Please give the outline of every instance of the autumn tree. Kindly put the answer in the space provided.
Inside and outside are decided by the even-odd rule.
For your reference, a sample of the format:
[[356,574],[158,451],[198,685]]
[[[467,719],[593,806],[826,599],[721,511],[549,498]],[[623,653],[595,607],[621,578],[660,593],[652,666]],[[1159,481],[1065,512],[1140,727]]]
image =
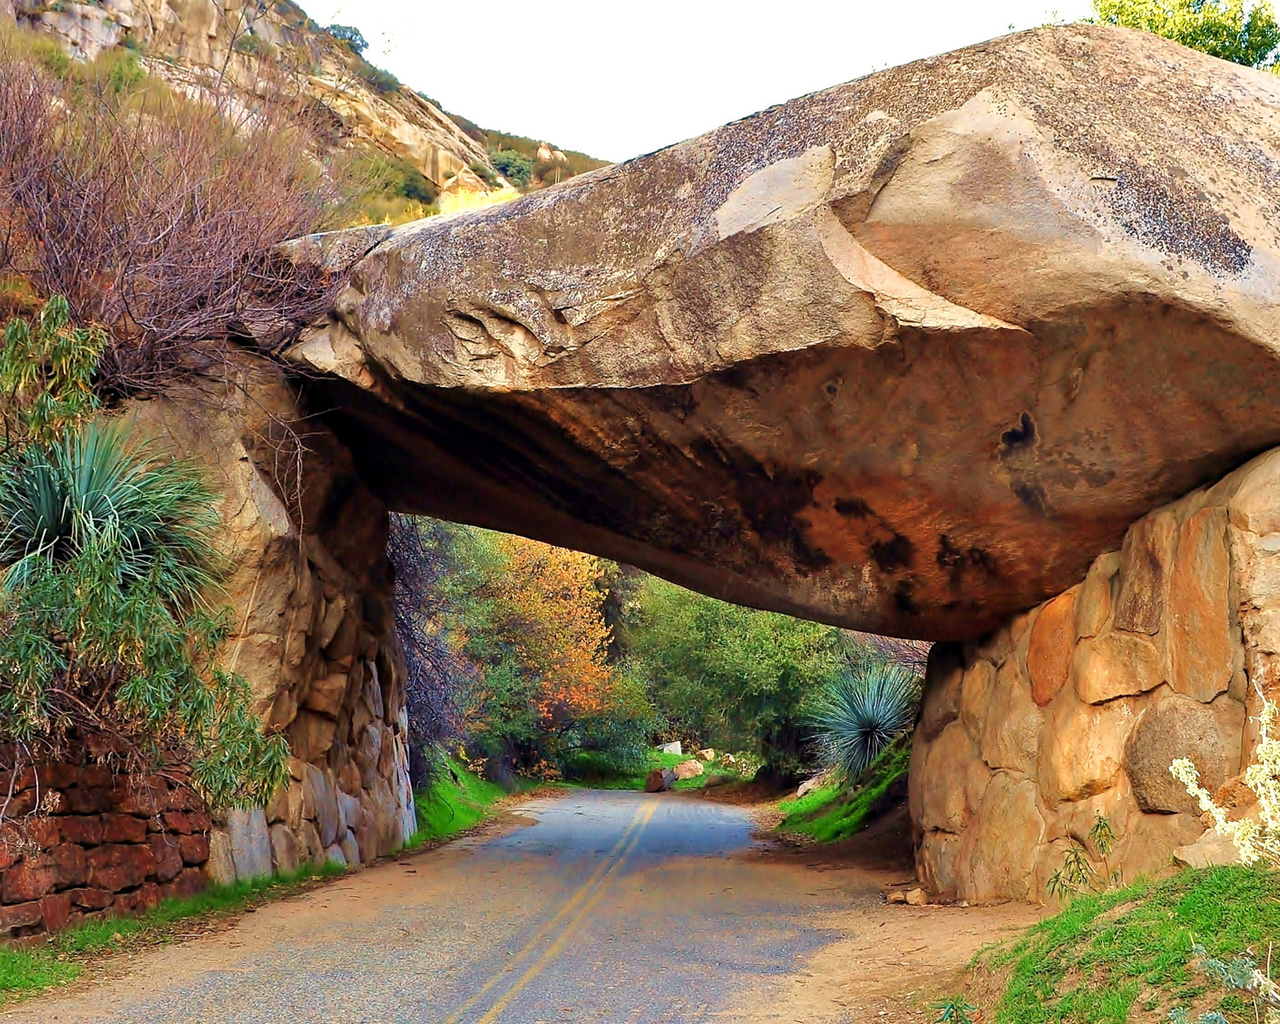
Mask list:
[[608,590],[601,585],[609,565],[595,557],[511,536],[471,530],[460,537],[458,570],[448,582],[451,633],[457,652],[476,667],[477,682],[469,704],[468,729],[474,743],[516,770],[545,774],[565,772],[582,751],[637,754],[643,743],[649,715],[643,692],[610,665],[608,654],[611,632],[603,614]]

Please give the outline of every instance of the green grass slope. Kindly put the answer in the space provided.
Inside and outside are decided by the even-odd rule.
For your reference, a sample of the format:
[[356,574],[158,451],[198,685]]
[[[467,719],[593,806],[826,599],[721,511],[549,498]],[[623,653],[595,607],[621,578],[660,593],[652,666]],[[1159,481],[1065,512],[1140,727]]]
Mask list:
[[881,753],[852,788],[839,785],[818,788],[795,800],[780,802],[779,808],[786,816],[777,827],[779,831],[806,835],[821,843],[836,842],[851,837],[897,804],[904,796],[910,757],[909,741],[903,740],[894,744]]
[[407,845],[408,849],[452,836],[467,830],[487,817],[492,806],[507,793],[502,787],[470,773],[458,762],[451,758],[442,765],[437,778],[430,788],[414,795],[419,828]]
[[979,996],[971,996],[996,1024],[1120,1024],[1167,1020],[1171,1009],[1190,1008],[1194,1020],[1201,1012],[1220,1011],[1231,1024],[1255,1024],[1253,1001],[1223,991],[1194,963],[1192,937],[1212,956],[1230,960],[1250,949],[1264,966],[1273,942],[1280,942],[1280,874],[1236,867],[1186,871],[1158,882],[1145,881],[1107,893],[1079,897],[1059,913],[1043,921],[1011,943],[980,954],[973,977],[995,992],[994,1007],[982,1006]]

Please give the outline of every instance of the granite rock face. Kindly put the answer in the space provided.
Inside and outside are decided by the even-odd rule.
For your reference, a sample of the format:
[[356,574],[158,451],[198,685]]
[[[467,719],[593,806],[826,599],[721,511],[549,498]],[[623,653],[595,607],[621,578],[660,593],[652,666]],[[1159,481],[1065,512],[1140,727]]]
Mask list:
[[131,404],[126,413],[137,433],[194,462],[222,499],[222,552],[229,570],[221,599],[234,610],[236,626],[219,657],[224,667],[245,677],[267,730],[285,734],[291,746],[290,778],[264,809],[234,813],[213,834],[212,876],[224,882],[325,862],[334,843],[341,847],[348,863],[369,861],[397,850],[416,829],[408,762],[403,659],[394,629],[392,573],[386,556],[387,514],[385,506],[363,485],[347,451],[327,429],[303,419],[294,392],[278,368],[252,357],[229,356],[223,379]]
[[[883,72],[784,104],[690,141],[485,211],[396,228],[360,260],[330,319],[290,352],[295,363],[320,376],[309,393],[388,506],[508,530],[618,558],[719,597],[883,634],[969,641],[1082,579],[1097,554],[1116,548],[1130,523],[1280,441],[1280,80],[1124,29],[1076,25],[1035,30]],[[1058,633],[1037,644],[1037,696],[1043,701],[1063,680]],[[1148,636],[1155,610],[1123,591],[1114,613]],[[1137,538],[1149,561],[1168,537]],[[1199,655],[1187,650],[1177,672],[1197,675]]]
[[[1253,759],[1261,696],[1280,700],[1280,449],[1274,448],[1211,486],[1151,513],[1130,527],[1119,550],[1098,556],[1081,583],[976,643],[934,645],[928,670],[922,716],[913,739],[910,804],[921,880],[931,889],[973,902],[1047,898],[1046,883],[1073,844],[1080,844],[1103,878],[1118,870],[1125,880],[1183,863],[1221,863],[1235,854],[1206,829],[1197,804],[1168,771],[1175,758],[1191,758],[1205,787],[1235,816],[1251,813],[1252,796],[1239,774]],[[1088,836],[1099,814],[1108,819],[1117,839],[1115,850],[1103,858]]]
[[302,9],[290,3],[258,4],[233,0],[96,0],[92,3],[47,3],[40,0],[10,0],[0,4],[0,14],[15,17],[25,26],[50,34],[76,59],[93,59],[104,51],[126,47],[143,56],[141,65],[183,94],[199,96],[216,81],[228,83],[249,96],[273,89],[290,98],[301,92],[316,104],[345,143],[356,139],[409,162],[438,186],[475,164],[489,165],[487,150],[427,98],[404,86],[378,88],[366,81],[355,55],[347,46],[310,23]]

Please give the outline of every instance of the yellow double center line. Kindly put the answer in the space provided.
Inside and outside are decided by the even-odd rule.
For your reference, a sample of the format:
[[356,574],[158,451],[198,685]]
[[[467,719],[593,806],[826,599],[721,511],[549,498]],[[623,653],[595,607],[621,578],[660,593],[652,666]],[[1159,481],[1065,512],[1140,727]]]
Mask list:
[[561,932],[551,944],[519,977],[501,998],[478,1020],[476,1024],[492,1024],[515,996],[555,958],[564,947],[575,928],[582,922],[603,896],[606,883],[620,868],[639,842],[644,827],[651,820],[659,805],[654,801],[639,809],[624,833],[599,866],[573,896],[514,956],[506,969],[493,977],[440,1024],[455,1024],[508,976],[511,970],[530,958],[544,940],[563,925]]

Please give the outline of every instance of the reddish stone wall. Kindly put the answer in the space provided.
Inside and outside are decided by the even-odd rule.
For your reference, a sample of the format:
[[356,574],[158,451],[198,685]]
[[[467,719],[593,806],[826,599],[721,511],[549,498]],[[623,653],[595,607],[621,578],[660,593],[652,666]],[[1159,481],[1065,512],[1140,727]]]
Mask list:
[[117,775],[103,765],[60,764],[0,775],[0,804],[10,796],[0,833],[0,937],[16,937],[59,928],[94,915],[135,913],[155,906],[161,899],[194,894],[204,888],[211,821],[198,796],[188,787],[167,779]]

